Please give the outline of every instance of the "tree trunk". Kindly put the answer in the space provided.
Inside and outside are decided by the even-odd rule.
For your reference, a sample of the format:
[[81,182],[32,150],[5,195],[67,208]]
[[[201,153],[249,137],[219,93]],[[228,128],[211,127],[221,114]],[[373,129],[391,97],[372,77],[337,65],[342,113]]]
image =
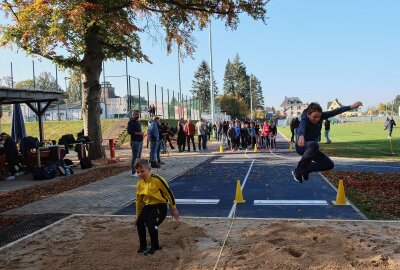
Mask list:
[[86,51],[81,65],[83,89],[82,94],[82,109],[84,129],[84,133],[90,137],[93,142],[89,148],[89,157],[93,159],[104,158],[104,150],[102,146],[102,135],[100,118],[101,112],[100,100],[101,94],[101,87],[99,80],[102,69],[102,65],[103,57],[101,53],[100,44],[95,26],[93,28],[87,31],[85,39],[86,45]]

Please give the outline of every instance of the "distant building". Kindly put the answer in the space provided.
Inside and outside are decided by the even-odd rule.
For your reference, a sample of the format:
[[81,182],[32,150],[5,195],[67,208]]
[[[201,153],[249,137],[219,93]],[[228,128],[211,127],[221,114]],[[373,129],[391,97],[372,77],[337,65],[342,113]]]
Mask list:
[[[358,117],[362,116],[362,112],[358,109],[352,109],[352,110],[345,112],[337,116],[340,117]],[[330,102],[328,102],[327,106],[327,110],[330,111],[334,110],[343,106],[338,100],[337,97],[334,101]]]
[[304,103],[297,97],[286,97],[285,95],[285,98],[279,108],[279,112],[280,116],[285,117],[287,117],[300,116],[304,109],[306,109],[308,105],[308,103]]

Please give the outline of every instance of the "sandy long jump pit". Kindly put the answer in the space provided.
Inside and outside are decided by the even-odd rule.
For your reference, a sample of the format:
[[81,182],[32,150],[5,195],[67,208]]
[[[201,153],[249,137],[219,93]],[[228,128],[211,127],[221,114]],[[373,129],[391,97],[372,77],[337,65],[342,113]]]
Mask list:
[[[187,218],[178,222],[167,219],[160,227],[160,243],[163,249],[150,258],[136,253],[138,242],[137,232],[132,223],[134,216],[72,216],[63,221],[0,251],[0,269],[173,269],[213,269],[230,226],[230,219],[202,219]],[[345,221],[320,221],[249,219],[236,219],[216,269],[370,269],[400,269],[400,222]]]

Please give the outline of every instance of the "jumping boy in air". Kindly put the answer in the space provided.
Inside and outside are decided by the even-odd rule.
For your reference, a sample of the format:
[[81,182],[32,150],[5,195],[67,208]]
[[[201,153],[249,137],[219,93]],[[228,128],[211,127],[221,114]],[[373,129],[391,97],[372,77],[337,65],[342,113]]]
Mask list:
[[[136,219],[135,224],[137,227],[139,238],[140,246],[137,252],[149,256],[153,255],[156,251],[161,249],[158,240],[158,226],[163,222],[167,214],[168,203],[171,207],[171,214],[177,221],[179,218],[179,213],[177,209],[174,196],[165,179],[160,176],[151,173],[151,167],[146,159],[140,159],[135,165],[135,169],[139,177],[136,189]],[[146,226],[148,229],[151,241],[151,245],[148,249],[146,238]]]
[[343,106],[335,110],[323,112],[321,106],[317,103],[310,103],[306,110],[303,111],[298,132],[298,138],[296,146],[296,152],[303,157],[299,161],[296,169],[291,172],[295,181],[302,183],[303,179],[308,180],[310,173],[333,169],[334,165],[333,161],[327,156],[319,150],[319,141],[323,120],[324,120],[350,110],[362,106],[362,102],[357,102],[349,106]]

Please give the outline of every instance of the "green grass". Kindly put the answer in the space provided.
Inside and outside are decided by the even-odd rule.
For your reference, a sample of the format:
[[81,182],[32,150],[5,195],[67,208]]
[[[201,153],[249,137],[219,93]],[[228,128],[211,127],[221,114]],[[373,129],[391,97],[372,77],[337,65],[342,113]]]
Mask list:
[[[58,141],[61,136],[65,134],[72,134],[76,137],[77,133],[83,129],[83,120],[71,120],[69,121],[47,121],[43,122],[45,140],[54,140]],[[26,132],[28,136],[39,137],[39,133],[38,122],[27,122],[25,124]],[[102,133],[107,134],[109,130],[113,125],[114,121],[113,119],[105,119],[101,121],[102,129]],[[2,126],[2,132],[10,133],[11,127],[11,123],[4,123],[0,126]]]
[[[325,144],[324,129],[321,132],[321,150],[332,156],[340,157],[363,158],[367,158],[391,160],[400,160],[400,129],[395,127],[393,131],[392,138],[390,141],[388,138],[388,131],[383,129],[384,124],[380,122],[355,122],[351,123],[339,124],[331,125],[330,136],[332,144]],[[280,127],[279,130],[281,132],[286,136],[290,138],[291,134],[289,127]]]

